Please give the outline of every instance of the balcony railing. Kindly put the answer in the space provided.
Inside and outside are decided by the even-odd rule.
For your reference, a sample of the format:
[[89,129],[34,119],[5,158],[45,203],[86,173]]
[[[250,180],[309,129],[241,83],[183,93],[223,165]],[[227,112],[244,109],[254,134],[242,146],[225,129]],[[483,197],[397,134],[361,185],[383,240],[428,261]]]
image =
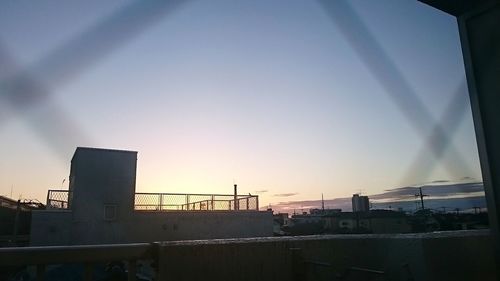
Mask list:
[[[169,193],[135,193],[134,200],[134,210],[141,211],[219,211],[242,210],[240,211],[250,210],[259,211],[259,203],[258,196],[254,195],[249,195],[215,194],[191,194]],[[49,190],[47,197],[47,209],[70,209],[70,201],[71,193],[67,190]]]
[[[305,281],[340,280],[454,280],[458,281],[479,280],[498,280],[495,266],[493,241],[489,231],[455,231],[432,233],[384,235],[327,235],[292,237],[278,237],[177,241],[150,243],[103,245],[36,247],[14,248],[0,248],[0,268],[10,266],[19,267],[36,266],[37,280],[52,280],[53,267],[49,265],[66,264],[82,264],[83,271],[71,271],[71,280],[103,280],[95,277],[100,265],[112,262],[127,262],[122,270],[123,278],[126,274],[131,281],[145,272],[141,265],[149,265],[151,280],[244,280],[274,281],[297,280]],[[83,273],[83,278],[72,276]]]
[[[83,264],[83,278],[81,279],[74,277],[78,280],[90,281],[95,279],[93,276],[95,267],[100,264],[114,262],[121,262],[126,261],[126,272],[128,276],[127,280],[136,280],[137,270],[137,261],[142,260],[152,260],[156,261],[157,247],[155,244],[139,243],[134,244],[91,245],[79,246],[59,246],[37,247],[24,247],[0,248],[0,263],[2,267],[36,266],[36,280],[51,280],[47,275],[47,270],[49,265],[65,264]],[[76,271],[71,274],[77,274]]]

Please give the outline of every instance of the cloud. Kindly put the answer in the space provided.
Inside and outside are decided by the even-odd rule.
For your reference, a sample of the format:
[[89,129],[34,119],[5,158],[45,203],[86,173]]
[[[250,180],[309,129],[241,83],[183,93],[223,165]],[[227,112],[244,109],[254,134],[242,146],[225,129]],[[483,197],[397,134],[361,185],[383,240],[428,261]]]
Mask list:
[[435,180],[430,183],[447,183],[451,181],[446,180]]
[[[291,212],[296,211],[298,212],[302,210],[306,211],[312,208],[321,208],[321,204],[322,204],[321,200],[304,200],[300,201],[294,201],[282,202],[270,204],[273,210],[277,212]],[[325,208],[336,209],[341,209],[348,212],[351,208],[351,198],[337,198],[335,199],[330,199],[324,200]]]
[[[425,200],[426,204],[429,203],[431,208],[440,208],[443,206],[464,209],[470,208],[475,204],[478,206],[485,206],[484,190],[482,182],[465,183],[431,184],[422,186],[422,190],[424,194],[429,195]],[[377,208],[385,208],[389,206],[395,209],[400,207],[406,210],[415,210],[415,196],[419,191],[419,187],[411,186],[403,187],[385,190],[385,192],[379,194],[369,195],[370,201]],[[271,203],[272,209],[278,212],[288,212],[296,210],[307,210],[311,208],[321,208],[321,200],[305,200],[301,201],[291,201],[275,203]],[[328,208],[342,209],[344,211],[350,211],[352,206],[351,196],[343,198],[329,199],[324,200],[325,207]],[[294,196],[298,193],[286,193],[284,194],[276,194],[273,196],[282,197]]]
[[299,193],[282,193],[280,194],[275,194],[272,196],[279,197],[289,197],[297,195]]
[[370,195],[370,199],[377,200],[409,200],[419,193],[419,188],[421,187],[424,194],[434,197],[446,197],[460,195],[464,195],[471,194],[484,191],[483,184],[480,182],[469,182],[471,183],[466,183],[430,184],[417,187],[411,186],[397,188],[385,190],[386,192],[380,194]]
[[254,193],[260,194],[268,192],[268,190],[258,190],[254,191]]

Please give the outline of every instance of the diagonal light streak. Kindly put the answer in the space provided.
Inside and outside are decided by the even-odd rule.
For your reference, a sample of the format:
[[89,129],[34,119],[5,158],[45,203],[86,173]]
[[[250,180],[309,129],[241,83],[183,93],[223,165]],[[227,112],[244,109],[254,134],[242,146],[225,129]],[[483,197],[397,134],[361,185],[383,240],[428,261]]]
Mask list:
[[[450,101],[439,123],[434,126],[426,141],[417,154],[417,157],[409,167],[407,172],[403,178],[409,180],[411,176],[417,169],[422,177],[427,177],[432,171],[432,165],[427,165],[429,147],[434,147],[437,159],[442,158],[448,150],[450,146],[443,139],[439,137],[439,124],[446,126],[450,139],[451,139],[458,130],[460,125],[464,120],[467,107],[467,90],[466,81],[463,80]],[[468,167],[467,162],[461,161],[457,159],[453,159],[449,165],[454,165],[456,170],[463,171],[467,171]],[[454,174],[455,178],[459,178],[465,176],[462,174]],[[456,156],[456,154],[451,154],[452,158]]]
[[[6,51],[0,46],[0,92],[0,99],[3,105],[9,107],[27,119],[37,133],[53,151],[61,153],[61,148],[71,146],[80,143],[86,139],[79,128],[64,110],[58,109],[54,102],[50,102],[52,94],[46,86],[56,87],[68,82],[76,77],[83,71],[102,59],[111,52],[132,39],[150,26],[187,1],[177,0],[170,1],[136,1],[120,9],[109,17],[99,22],[50,53],[31,67],[13,73],[12,69],[16,69]],[[6,113],[0,115],[0,124],[8,118]],[[33,73],[37,74],[36,79]]]
[[[434,119],[428,109],[409,84],[390,57],[386,53],[375,37],[371,33],[361,20],[357,14],[346,1],[333,1],[319,0],[330,18],[338,28],[348,43],[361,60],[365,66],[384,89],[386,93],[403,115],[411,126],[420,136],[427,136],[429,125],[434,124],[433,133],[432,131],[433,138],[442,140],[441,146],[446,147],[449,152],[454,154],[457,160],[464,164],[464,169],[463,173],[469,174],[471,170],[466,163],[460,153],[456,150],[441,124]],[[432,142],[429,143],[433,144],[429,147],[437,161],[442,155],[441,149]],[[455,170],[447,166],[448,172],[453,175],[458,174]]]
[[[32,125],[32,130],[45,141],[52,150],[52,152],[62,159],[66,158],[68,153],[74,149],[74,145],[80,143],[87,144],[91,143],[88,137],[66,111],[57,107],[53,101],[49,96],[49,91],[47,87],[32,77],[25,74],[20,76],[19,71],[14,77],[8,78],[0,81],[0,93],[8,105]],[[0,44],[0,64],[4,62],[9,62],[9,70],[14,71],[18,68]],[[1,114],[0,117],[2,121],[9,117],[7,114]],[[5,97],[11,97],[7,100]]]
[[[415,171],[419,171],[419,178],[426,178],[431,174],[433,166],[427,164],[429,157],[429,148],[434,148],[435,157],[438,159],[442,158],[451,146],[440,136],[440,126],[446,126],[450,140],[457,131],[465,118],[465,113],[468,105],[467,100],[467,85],[464,77],[446,108],[439,122],[436,123],[432,129],[430,134],[425,142],[416,155],[416,159],[411,163],[403,178],[403,182],[410,182]],[[456,160],[449,164],[457,166],[456,170],[463,171],[467,171],[468,167],[465,162]],[[465,175],[453,175],[457,178],[463,177]],[[456,154],[452,154],[451,156],[456,156]]]
[[113,51],[129,42],[141,34],[146,30],[166,17],[181,8],[183,4],[187,3],[191,0],[171,0],[165,1],[156,0],[152,1],[136,1],[120,9],[105,19],[100,21],[88,29],[77,35],[61,46],[55,49],[39,61],[31,68],[36,73],[42,74],[43,80],[52,83],[60,84],[70,80],[92,65],[101,60]]

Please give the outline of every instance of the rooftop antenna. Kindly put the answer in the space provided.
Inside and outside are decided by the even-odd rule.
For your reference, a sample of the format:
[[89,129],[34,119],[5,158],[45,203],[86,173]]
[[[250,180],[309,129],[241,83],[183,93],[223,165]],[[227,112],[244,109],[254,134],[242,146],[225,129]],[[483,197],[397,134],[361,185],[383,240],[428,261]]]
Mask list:
[[237,191],[237,184],[234,184],[234,210],[239,210],[239,205]]
[[13,183],[11,186],[10,194],[10,198],[12,198],[13,194]]
[[324,203],[323,192],[322,195],[322,199],[321,197],[322,203],[322,213],[324,213],[325,209]]

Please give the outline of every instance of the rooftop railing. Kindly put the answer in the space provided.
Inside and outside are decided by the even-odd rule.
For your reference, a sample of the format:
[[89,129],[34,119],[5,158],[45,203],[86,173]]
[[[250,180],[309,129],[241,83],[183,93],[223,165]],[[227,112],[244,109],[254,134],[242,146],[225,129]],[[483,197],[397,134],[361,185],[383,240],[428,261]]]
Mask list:
[[236,210],[259,210],[258,196],[254,195],[242,195],[212,194],[190,194],[168,193],[136,193],[135,196],[134,206],[135,210],[146,211],[213,211]]
[[[134,210],[141,211],[224,211],[239,210],[243,211],[250,210],[259,211],[259,203],[258,196],[249,194],[249,195],[217,194],[192,194],[170,193],[135,193],[134,200]],[[70,201],[71,193],[67,190],[49,190],[47,197],[47,209],[70,209]]]
[[48,190],[47,197],[46,208],[49,209],[69,209],[69,205],[70,197],[71,193],[67,190]]

